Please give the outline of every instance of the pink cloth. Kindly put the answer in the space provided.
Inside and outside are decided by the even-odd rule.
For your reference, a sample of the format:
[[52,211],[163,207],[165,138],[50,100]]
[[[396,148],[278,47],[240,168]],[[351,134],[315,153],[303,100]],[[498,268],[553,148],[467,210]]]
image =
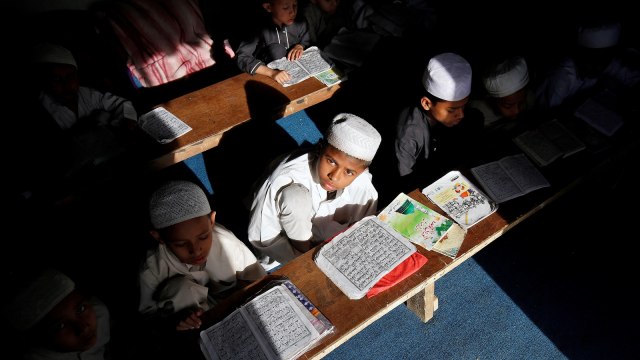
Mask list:
[[206,30],[203,17],[197,0],[133,0],[129,2],[116,2],[109,20],[116,34],[128,55],[127,65],[130,72],[140,83],[144,87],[152,87],[172,81],[216,64],[211,54],[213,41]]

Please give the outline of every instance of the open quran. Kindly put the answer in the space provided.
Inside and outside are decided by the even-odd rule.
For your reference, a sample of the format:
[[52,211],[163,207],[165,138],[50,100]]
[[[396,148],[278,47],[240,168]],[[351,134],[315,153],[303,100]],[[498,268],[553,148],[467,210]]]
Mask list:
[[216,324],[200,332],[200,346],[205,357],[210,360],[243,359],[277,359],[282,360],[295,359],[315,344],[323,337],[333,331],[333,325],[306,297],[291,281],[286,280],[261,293]]
[[360,299],[383,277],[416,251],[416,246],[389,225],[375,216],[371,215],[362,219],[323,245],[314,258],[315,263],[332,282],[347,296],[351,299]]

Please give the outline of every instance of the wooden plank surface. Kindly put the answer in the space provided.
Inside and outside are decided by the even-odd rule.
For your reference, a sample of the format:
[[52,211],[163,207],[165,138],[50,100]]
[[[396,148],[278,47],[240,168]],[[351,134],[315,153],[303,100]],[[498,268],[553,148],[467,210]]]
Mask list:
[[292,114],[328,99],[340,88],[340,83],[329,87],[313,77],[294,85],[285,88],[266,76],[253,76],[243,73],[225,80],[158,105],[163,107],[178,117],[194,130],[167,144],[155,146],[150,152],[150,168],[161,169],[217,146],[225,132],[232,128],[252,119],[259,121],[268,121]]

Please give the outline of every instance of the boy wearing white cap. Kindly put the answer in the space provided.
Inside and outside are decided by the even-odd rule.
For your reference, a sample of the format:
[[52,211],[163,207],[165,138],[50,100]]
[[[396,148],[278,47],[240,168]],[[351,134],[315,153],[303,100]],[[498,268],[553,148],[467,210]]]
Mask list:
[[479,110],[483,115],[485,127],[491,125],[502,119],[515,119],[522,113],[527,111],[533,108],[535,101],[534,93],[530,90],[529,81],[530,81],[528,67],[525,59],[520,56],[513,56],[495,63],[490,64],[482,80],[487,96],[481,99],[471,100],[469,106]]
[[[434,157],[450,167],[457,164],[448,164],[442,156],[435,156],[436,154],[451,155],[454,149],[443,150],[443,146],[453,146],[463,148],[469,134],[474,130],[473,125],[482,129],[482,123],[478,127],[479,117],[462,121],[465,116],[465,107],[469,99],[472,81],[472,69],[469,63],[460,55],[453,53],[441,53],[431,58],[423,74],[422,83],[426,92],[421,95],[418,105],[410,105],[400,112],[396,126],[396,135],[394,145],[398,172],[401,178],[402,186],[401,191],[410,191],[416,188],[428,185],[429,179],[437,177],[440,170],[434,163]],[[425,163],[429,160],[428,169]],[[453,127],[459,128],[454,132]]]
[[140,297],[139,312],[145,315],[158,315],[162,318],[170,317],[169,323],[179,331],[199,328],[201,324],[200,315],[216,304],[216,296],[220,296],[222,292],[236,288],[238,281],[252,281],[262,278],[266,273],[258,263],[254,254],[231,232],[221,225],[215,223],[215,211],[211,210],[208,200],[203,190],[197,185],[188,181],[169,181],[162,185],[152,194],[149,204],[150,219],[153,228],[150,233],[158,242],[158,246],[149,251],[139,275],[140,287]]
[[609,89],[615,93],[619,93],[637,88],[640,83],[640,51],[630,48],[624,49],[619,46],[622,27],[620,22],[600,21],[579,27],[576,36],[576,45],[573,54],[569,54],[556,65],[536,90],[536,106],[542,109],[555,109],[566,103],[570,108],[599,89]]
[[67,359],[104,360],[110,337],[110,315],[108,309],[101,301],[78,290],[73,280],[58,270],[51,268],[45,268],[24,278],[11,293],[11,297],[3,307],[3,316],[25,342],[24,351],[20,351],[22,359],[37,360],[63,360]]
[[310,151],[298,156],[291,154],[278,165],[254,195],[248,232],[249,241],[261,254],[278,263],[286,263],[321,242],[331,237],[366,216],[375,214],[377,210],[378,194],[372,183],[372,176],[368,169],[381,142],[381,136],[375,128],[363,119],[353,114],[343,113],[335,116],[327,131],[326,138],[321,141],[316,151]]

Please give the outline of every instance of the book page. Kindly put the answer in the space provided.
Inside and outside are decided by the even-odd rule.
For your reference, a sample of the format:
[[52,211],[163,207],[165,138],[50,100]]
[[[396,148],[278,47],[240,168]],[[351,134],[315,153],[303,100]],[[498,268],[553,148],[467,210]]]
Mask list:
[[322,246],[314,261],[327,277],[351,299],[360,299],[385,275],[416,251],[415,246],[401,235],[379,219],[373,215],[364,218]]
[[230,315],[225,318],[221,321],[205,330],[201,331],[200,336],[202,340],[200,344],[204,354],[211,360],[253,359],[267,360],[267,358],[238,308]]
[[561,123],[556,119],[540,124],[539,129],[543,135],[552,141],[556,147],[558,147],[563,154],[564,158],[585,149],[586,145],[581,141]]
[[438,206],[465,230],[471,227],[497,210],[497,203],[482,192],[472,183],[458,171],[451,171],[422,190],[423,194]]
[[478,166],[474,167],[470,170],[474,176],[488,195],[497,203],[501,203],[519,196],[523,194],[518,184],[514,181],[500,164],[498,161],[494,161]]
[[508,156],[501,159],[500,163],[507,171],[510,176],[518,185],[524,194],[531,192],[538,189],[551,186],[544,176],[524,154],[515,154],[517,155]]
[[270,358],[281,359],[291,359],[299,354],[317,339],[320,335],[300,308],[296,299],[286,293],[290,291],[284,286],[277,286],[267,291],[254,299],[242,308],[243,313],[250,322],[249,326],[262,337],[258,339],[263,343],[263,347],[272,352]]
[[320,50],[314,46],[306,49],[298,60],[292,61],[289,60],[285,57],[273,61],[266,65],[273,69],[285,70],[290,76],[290,80],[284,83],[283,86],[285,87],[293,85],[303,81],[310,77],[322,72],[330,69],[331,65],[325,61],[320,54]]
[[573,115],[584,121],[604,135],[608,136],[612,136],[621,128],[624,123],[622,116],[618,112],[614,110],[614,95],[609,91],[604,91],[604,92],[588,99],[576,109]]
[[538,129],[526,131],[514,138],[513,141],[521,150],[540,166],[546,166],[564,155],[562,151],[549,139],[542,134]]
[[452,258],[456,257],[465,238],[466,232],[459,224],[454,224],[449,230],[446,235],[441,238],[434,246],[432,250]]
[[158,107],[140,116],[138,121],[141,128],[158,142],[164,144],[170,142],[179,137],[192,130],[193,129],[173,114],[162,107]]
[[450,229],[454,222],[437,212],[427,207],[403,193],[400,193],[393,201],[378,214],[378,218],[389,225],[412,242],[421,246],[428,250],[432,249],[435,243],[439,241]]

